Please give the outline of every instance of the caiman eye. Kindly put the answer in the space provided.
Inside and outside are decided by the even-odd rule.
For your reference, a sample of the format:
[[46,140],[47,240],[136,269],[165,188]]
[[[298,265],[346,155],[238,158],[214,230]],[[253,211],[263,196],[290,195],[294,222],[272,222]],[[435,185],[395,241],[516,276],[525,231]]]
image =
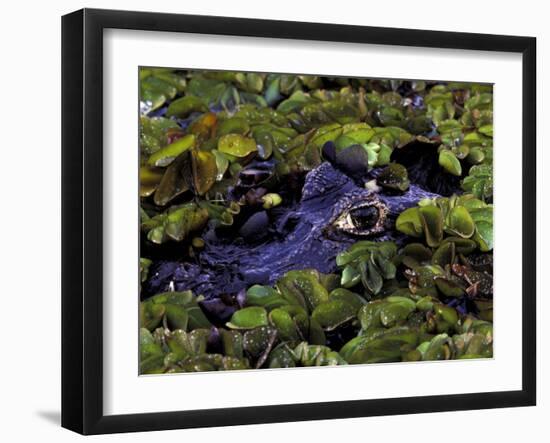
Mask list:
[[356,204],[342,212],[334,222],[334,226],[342,231],[355,235],[366,236],[379,233],[383,231],[385,227],[385,223],[388,212],[388,208],[381,202],[377,199],[375,199]]
[[356,229],[363,230],[369,230],[373,228],[378,221],[379,217],[379,211],[377,207],[371,206],[368,206],[360,208],[354,209],[349,212],[349,217],[353,225]]

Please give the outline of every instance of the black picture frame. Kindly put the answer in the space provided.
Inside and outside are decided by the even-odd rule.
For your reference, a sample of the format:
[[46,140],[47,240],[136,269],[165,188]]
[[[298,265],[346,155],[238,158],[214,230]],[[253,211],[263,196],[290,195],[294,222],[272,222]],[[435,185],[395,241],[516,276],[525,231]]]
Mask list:
[[[536,38],[524,37],[309,23],[141,12],[83,9],[64,16],[62,20],[62,426],[83,434],[93,434],[324,419],[524,406],[536,405],[536,96]],[[522,159],[523,212],[522,353],[522,390],[513,391],[281,405],[106,416],[103,411],[102,265],[103,119],[102,107],[103,61],[103,30],[110,28],[325,41],[508,52],[521,54],[523,67],[523,132]]]

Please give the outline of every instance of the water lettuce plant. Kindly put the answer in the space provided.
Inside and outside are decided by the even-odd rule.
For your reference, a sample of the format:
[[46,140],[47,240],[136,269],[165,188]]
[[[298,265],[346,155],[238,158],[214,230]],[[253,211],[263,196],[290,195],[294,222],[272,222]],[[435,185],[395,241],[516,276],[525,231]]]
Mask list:
[[140,374],[261,369],[492,357],[493,348],[493,98],[491,85],[469,83],[347,78],[304,75],[152,68],[140,68],[139,167],[140,227]]

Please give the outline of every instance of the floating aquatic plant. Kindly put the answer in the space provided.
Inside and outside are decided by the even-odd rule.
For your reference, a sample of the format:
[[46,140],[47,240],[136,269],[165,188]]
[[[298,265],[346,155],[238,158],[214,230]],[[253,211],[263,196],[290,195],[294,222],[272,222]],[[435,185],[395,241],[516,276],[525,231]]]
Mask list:
[[492,357],[493,348],[493,103],[492,86],[483,84],[346,78],[303,75],[141,68],[140,72],[139,165],[140,225],[140,374],[147,374],[317,366]]

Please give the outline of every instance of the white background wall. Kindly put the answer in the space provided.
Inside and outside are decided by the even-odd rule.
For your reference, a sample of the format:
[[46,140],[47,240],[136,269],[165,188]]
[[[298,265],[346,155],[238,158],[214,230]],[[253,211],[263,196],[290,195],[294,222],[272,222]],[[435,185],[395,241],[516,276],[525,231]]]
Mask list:
[[[534,0],[490,2],[463,0],[451,2],[394,0],[390,2],[355,2],[341,0],[337,2],[282,0],[267,1],[223,0],[172,2],[161,0],[64,1],[34,2],[20,0],[3,3],[0,45],[2,58],[0,70],[0,139],[2,207],[0,215],[0,335],[0,438],[5,441],[74,441],[84,438],[59,427],[60,401],[60,51],[60,15],[85,7],[125,9],[355,24],[366,25],[537,36],[538,40],[538,150],[539,196],[550,193],[550,180],[544,170],[549,157],[541,155],[546,122],[550,117],[550,89],[543,85],[543,73],[549,74],[550,28],[544,2]],[[550,327],[543,323],[550,305],[544,295],[550,288],[550,284],[542,278],[550,262],[548,255],[540,252],[549,247],[548,236],[539,228],[539,317],[538,407],[371,418],[164,432],[95,437],[93,441],[155,441],[161,438],[192,441],[269,442],[284,439],[322,442],[356,440],[371,440],[421,442],[440,440],[447,442],[522,440],[529,436],[531,441],[547,441],[549,435],[550,385],[544,376],[550,367],[548,347]],[[549,224],[548,205],[539,197],[539,226]],[[510,232],[510,241],[521,234]]]

